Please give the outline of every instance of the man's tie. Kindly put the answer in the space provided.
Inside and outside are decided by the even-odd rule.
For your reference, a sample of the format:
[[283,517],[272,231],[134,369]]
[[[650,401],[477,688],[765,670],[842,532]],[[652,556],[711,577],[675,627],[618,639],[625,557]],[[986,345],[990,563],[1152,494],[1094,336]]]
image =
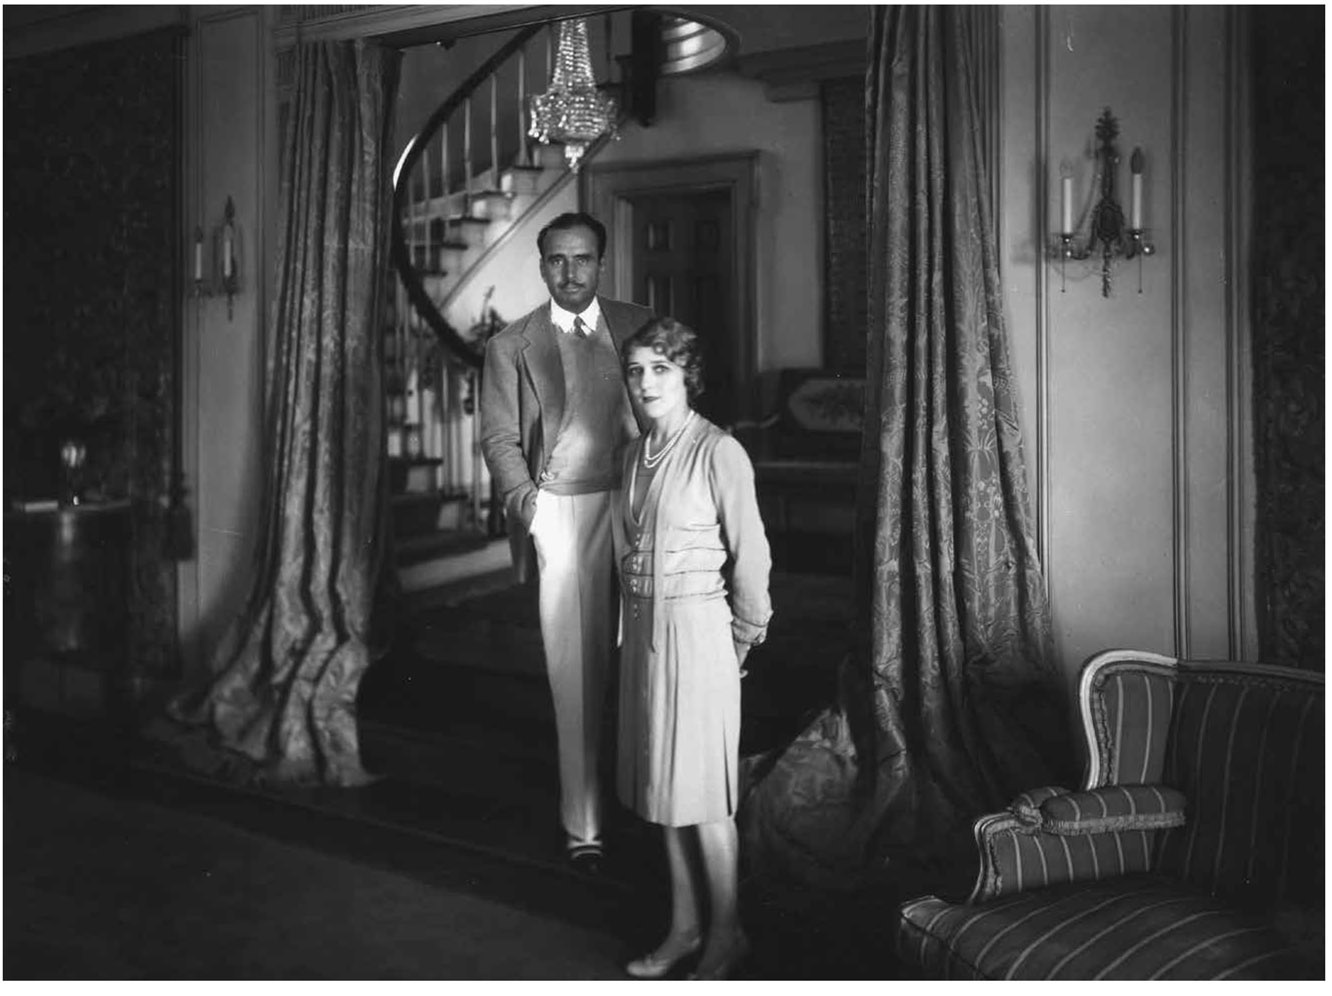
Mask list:
[[573,325],[573,332],[578,335],[584,337],[588,336],[588,328],[580,316],[576,316]]

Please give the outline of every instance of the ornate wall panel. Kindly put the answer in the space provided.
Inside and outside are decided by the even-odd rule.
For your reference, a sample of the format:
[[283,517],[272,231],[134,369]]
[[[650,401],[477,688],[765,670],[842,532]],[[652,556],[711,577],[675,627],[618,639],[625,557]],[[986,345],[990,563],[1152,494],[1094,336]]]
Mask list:
[[[1072,684],[1086,657],[1116,645],[1208,657],[1255,656],[1251,545],[1251,412],[1246,393],[1249,334],[1246,289],[1247,150],[1253,140],[1245,129],[1243,36],[1222,7],[1016,6],[1001,8],[999,229],[1005,304],[1032,467],[1032,492],[1038,497],[1042,552],[1061,662]],[[1099,268],[1071,261],[1065,269],[1045,255],[1061,211],[1061,175],[1073,177],[1075,218],[1089,207],[1095,192],[1091,146],[1095,122],[1107,106],[1120,123],[1117,194],[1127,207],[1128,158],[1136,146],[1145,153],[1145,224],[1158,251],[1138,271],[1137,260],[1115,265],[1111,295],[1103,297]]]

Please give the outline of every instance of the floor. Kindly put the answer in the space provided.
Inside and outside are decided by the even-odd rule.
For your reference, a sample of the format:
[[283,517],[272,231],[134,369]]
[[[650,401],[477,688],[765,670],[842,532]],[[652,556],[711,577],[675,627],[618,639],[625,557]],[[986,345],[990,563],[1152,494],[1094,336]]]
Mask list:
[[[663,863],[655,831],[617,807],[610,818],[606,875],[590,881],[565,868],[557,823],[553,728],[531,592],[492,576],[413,598],[395,653],[366,673],[360,697],[362,755],[381,780],[365,789],[262,792],[213,783],[135,735],[18,711],[6,738],[5,821],[7,867],[33,870],[6,878],[6,909],[46,902],[48,921],[5,921],[5,977],[176,977],[615,978],[620,964],[654,940],[667,915]],[[833,695],[836,668],[848,640],[849,584],[838,575],[779,571],[773,574],[774,623],[745,680],[742,753],[760,753],[787,740]],[[745,918],[757,944],[744,976],[751,979],[893,978],[895,969],[881,925],[888,912],[746,876],[741,890]],[[340,891],[353,888],[383,906],[382,916],[368,917]],[[222,866],[244,876],[221,892],[214,877]],[[451,916],[468,929],[437,936]],[[515,946],[508,938],[528,934],[543,942]],[[185,932],[188,923],[214,925],[213,931]],[[314,952],[324,945],[335,955],[323,961]],[[144,897],[164,895],[162,910]]]
[[578,910],[550,909],[551,885],[518,878],[512,869],[418,842],[411,850],[398,837],[293,813],[242,806],[206,790],[170,790],[126,780],[94,788],[12,767],[5,778],[6,838],[4,975],[7,979],[615,979],[627,940],[605,930],[601,921],[616,915],[614,900],[581,899]]

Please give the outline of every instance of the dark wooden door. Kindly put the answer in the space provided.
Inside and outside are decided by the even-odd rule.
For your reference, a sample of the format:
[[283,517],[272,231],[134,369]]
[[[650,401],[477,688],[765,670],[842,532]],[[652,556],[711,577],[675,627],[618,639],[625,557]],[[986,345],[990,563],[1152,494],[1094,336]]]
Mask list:
[[696,404],[701,413],[723,427],[737,418],[738,404],[734,363],[737,313],[733,275],[734,271],[731,190],[723,188],[698,191],[657,191],[631,196],[633,227],[632,277],[633,299],[648,306],[660,315],[673,317],[697,331],[703,346],[706,388]]

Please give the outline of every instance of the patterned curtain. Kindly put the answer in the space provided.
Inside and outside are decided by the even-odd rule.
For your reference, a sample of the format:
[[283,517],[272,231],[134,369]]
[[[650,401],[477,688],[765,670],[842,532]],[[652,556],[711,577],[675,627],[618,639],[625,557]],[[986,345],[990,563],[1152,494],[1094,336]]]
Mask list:
[[380,344],[385,299],[392,120],[401,54],[365,42],[303,44],[296,52],[297,80],[285,138],[276,290],[271,321],[266,413],[267,475],[260,551],[248,604],[219,651],[220,668],[204,689],[180,695],[168,709],[173,718],[207,735],[208,750],[185,755],[231,776],[278,783],[362,784],[369,778],[360,761],[355,708],[357,689],[371,658],[371,619],[377,585],[386,576],[388,541]]
[[1005,328],[978,109],[973,8],[883,5],[872,10],[866,100],[869,243],[867,401],[857,513],[857,651],[844,667],[840,708],[818,718],[753,787],[743,819],[751,860],[819,884],[864,884],[866,870],[909,866],[933,875],[957,871],[956,886],[975,873],[971,820],[1006,804],[1017,792],[1066,776],[1056,761],[1071,757],[1061,680],[1052,659],[1048,610],[1035,539]]

